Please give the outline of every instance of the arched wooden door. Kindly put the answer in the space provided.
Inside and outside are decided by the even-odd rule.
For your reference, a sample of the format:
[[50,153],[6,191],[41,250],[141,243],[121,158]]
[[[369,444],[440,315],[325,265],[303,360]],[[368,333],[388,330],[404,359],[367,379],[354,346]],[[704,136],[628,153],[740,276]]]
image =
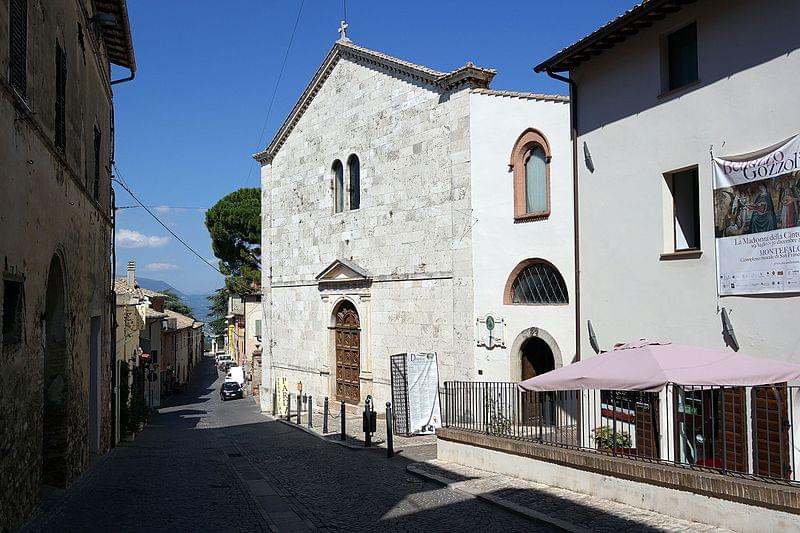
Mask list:
[[336,311],[334,332],[335,336],[336,364],[336,398],[351,403],[360,403],[360,321],[357,311],[352,303],[348,301],[343,301]]

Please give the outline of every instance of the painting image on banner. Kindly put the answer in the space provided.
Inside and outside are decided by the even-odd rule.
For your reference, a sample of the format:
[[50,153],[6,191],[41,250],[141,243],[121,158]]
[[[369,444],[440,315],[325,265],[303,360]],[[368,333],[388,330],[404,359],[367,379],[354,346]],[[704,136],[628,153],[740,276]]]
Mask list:
[[753,154],[714,159],[714,199],[719,295],[800,292],[800,171],[800,135],[780,144]]

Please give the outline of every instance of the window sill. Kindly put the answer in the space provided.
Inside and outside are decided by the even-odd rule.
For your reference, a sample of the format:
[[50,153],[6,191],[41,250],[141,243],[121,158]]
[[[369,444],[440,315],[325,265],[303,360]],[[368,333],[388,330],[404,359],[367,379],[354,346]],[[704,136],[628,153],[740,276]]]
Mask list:
[[696,87],[700,84],[700,80],[698,79],[682,86],[672,89],[666,90],[662,90],[657,97],[659,99],[667,99],[684,94],[685,93]]
[[514,216],[514,222],[515,224],[535,221],[547,219],[551,215],[549,210],[545,212],[533,213],[528,213]]
[[666,253],[662,253],[660,256],[660,261],[666,261],[688,259],[696,259],[700,258],[702,254],[702,250],[685,250],[681,251],[678,251]]

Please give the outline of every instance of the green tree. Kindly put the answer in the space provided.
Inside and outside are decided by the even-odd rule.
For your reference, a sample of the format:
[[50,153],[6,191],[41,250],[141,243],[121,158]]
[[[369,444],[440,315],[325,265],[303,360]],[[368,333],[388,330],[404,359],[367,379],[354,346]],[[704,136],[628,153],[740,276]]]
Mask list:
[[226,276],[226,288],[229,294],[249,294],[258,292],[260,286],[261,226],[261,200],[259,188],[242,188],[225,196],[206,212],[205,223],[210,235],[214,254],[219,260],[220,271]]
[[212,295],[207,298],[209,302],[209,326],[215,336],[223,335],[226,330],[226,319],[229,293],[227,288],[223,287],[216,290]]
[[164,308],[171,310],[189,317],[195,319],[194,312],[181,298],[171,291],[167,290],[163,290],[159,292],[164,295],[165,295]]

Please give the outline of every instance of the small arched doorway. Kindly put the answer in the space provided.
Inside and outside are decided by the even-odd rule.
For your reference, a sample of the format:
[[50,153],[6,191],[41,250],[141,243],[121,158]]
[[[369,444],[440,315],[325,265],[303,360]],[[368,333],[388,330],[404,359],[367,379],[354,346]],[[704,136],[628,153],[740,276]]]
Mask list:
[[538,337],[531,337],[524,342],[521,348],[521,362],[522,374],[521,379],[525,380],[555,369],[555,360],[550,346],[542,339]]
[[47,282],[44,319],[45,343],[43,382],[43,455],[42,478],[44,484],[60,487],[66,485],[67,475],[65,454],[67,446],[67,416],[66,403],[68,383],[67,374],[67,357],[65,284],[62,263],[58,255],[54,255],[51,260]]
[[360,321],[358,313],[353,303],[346,300],[338,305],[335,312],[334,336],[336,361],[336,399],[355,404],[360,402]]
[[[555,369],[555,358],[553,352],[548,343],[539,337],[534,336],[525,340],[520,348],[521,364],[521,379],[525,380],[545,373]],[[533,424],[552,425],[555,420],[555,408],[554,393],[538,393],[528,392],[523,394],[523,419],[526,423]]]

